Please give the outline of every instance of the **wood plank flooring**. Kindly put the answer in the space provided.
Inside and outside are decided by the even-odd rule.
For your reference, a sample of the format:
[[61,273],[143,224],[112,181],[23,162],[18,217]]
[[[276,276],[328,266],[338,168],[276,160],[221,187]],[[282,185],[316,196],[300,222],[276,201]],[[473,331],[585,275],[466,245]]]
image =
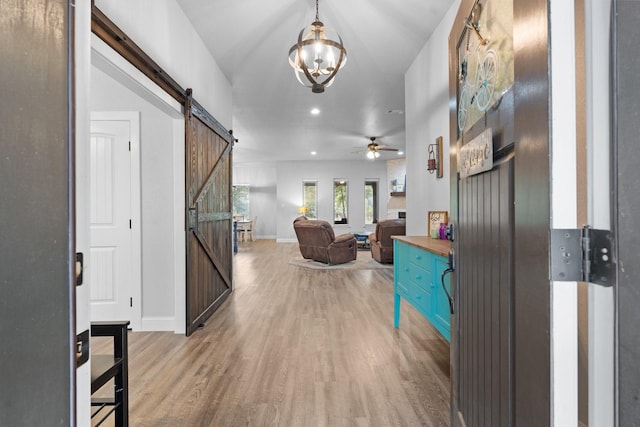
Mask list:
[[[137,426],[449,426],[449,345],[414,308],[403,301],[400,328],[393,328],[393,271],[389,269],[367,270],[310,270],[288,264],[289,259],[299,254],[297,244],[278,243],[272,240],[259,240],[240,244],[240,250],[234,259],[234,292],[218,311],[190,337],[162,332],[139,332],[129,334],[130,425]],[[93,352],[100,352],[100,342],[95,342]]]

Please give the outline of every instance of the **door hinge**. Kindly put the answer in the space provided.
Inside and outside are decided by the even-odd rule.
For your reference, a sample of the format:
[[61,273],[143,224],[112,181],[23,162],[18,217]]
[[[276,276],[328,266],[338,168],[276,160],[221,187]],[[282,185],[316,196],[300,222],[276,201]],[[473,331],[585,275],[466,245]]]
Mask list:
[[130,307],[134,306],[132,304],[132,297],[130,297]]
[[129,228],[132,229],[132,221],[130,218],[129,223]]
[[129,151],[131,151],[131,141],[129,141],[128,144]]
[[587,282],[609,287],[615,283],[615,270],[613,264],[613,234],[608,230],[591,229],[587,224],[581,229],[551,229],[551,281],[566,281]]

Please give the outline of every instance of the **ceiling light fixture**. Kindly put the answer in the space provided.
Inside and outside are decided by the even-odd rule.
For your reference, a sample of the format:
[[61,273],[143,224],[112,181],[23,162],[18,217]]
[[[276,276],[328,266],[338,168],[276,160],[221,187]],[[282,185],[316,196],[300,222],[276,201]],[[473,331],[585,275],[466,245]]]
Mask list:
[[371,160],[375,160],[381,156],[381,153],[378,151],[393,151],[397,152],[399,150],[395,148],[386,147],[382,146],[376,143],[376,137],[369,137],[371,142],[367,145],[367,150],[366,157]]
[[337,42],[327,37],[329,30],[319,19],[318,0],[316,0],[316,14],[315,21],[308,27],[303,28],[299,34],[297,43],[289,49],[289,63],[294,69],[298,81],[306,87],[311,87],[313,93],[321,93],[332,84],[337,71],[345,65],[347,56],[342,40],[337,32],[331,31],[332,35]]
[[321,113],[320,112],[319,108],[314,108],[309,112],[313,115],[317,115]]

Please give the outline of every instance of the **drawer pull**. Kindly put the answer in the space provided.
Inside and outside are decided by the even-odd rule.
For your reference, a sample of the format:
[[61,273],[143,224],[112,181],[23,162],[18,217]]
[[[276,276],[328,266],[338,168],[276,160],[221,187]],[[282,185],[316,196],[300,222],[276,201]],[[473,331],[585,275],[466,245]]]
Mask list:
[[417,280],[421,280],[422,279],[422,275],[419,274],[415,276],[416,281]]
[[422,256],[420,255],[416,255],[415,258],[417,260],[421,260],[422,258]]
[[421,298],[421,294],[416,294],[416,297],[414,297],[418,300],[422,299]]

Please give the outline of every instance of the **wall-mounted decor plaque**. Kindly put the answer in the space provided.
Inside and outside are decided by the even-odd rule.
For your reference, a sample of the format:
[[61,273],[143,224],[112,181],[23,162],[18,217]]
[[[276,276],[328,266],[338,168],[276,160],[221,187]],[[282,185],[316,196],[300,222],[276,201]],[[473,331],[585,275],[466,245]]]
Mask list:
[[493,169],[493,153],[492,128],[488,128],[462,147],[459,153],[458,165],[461,179]]

